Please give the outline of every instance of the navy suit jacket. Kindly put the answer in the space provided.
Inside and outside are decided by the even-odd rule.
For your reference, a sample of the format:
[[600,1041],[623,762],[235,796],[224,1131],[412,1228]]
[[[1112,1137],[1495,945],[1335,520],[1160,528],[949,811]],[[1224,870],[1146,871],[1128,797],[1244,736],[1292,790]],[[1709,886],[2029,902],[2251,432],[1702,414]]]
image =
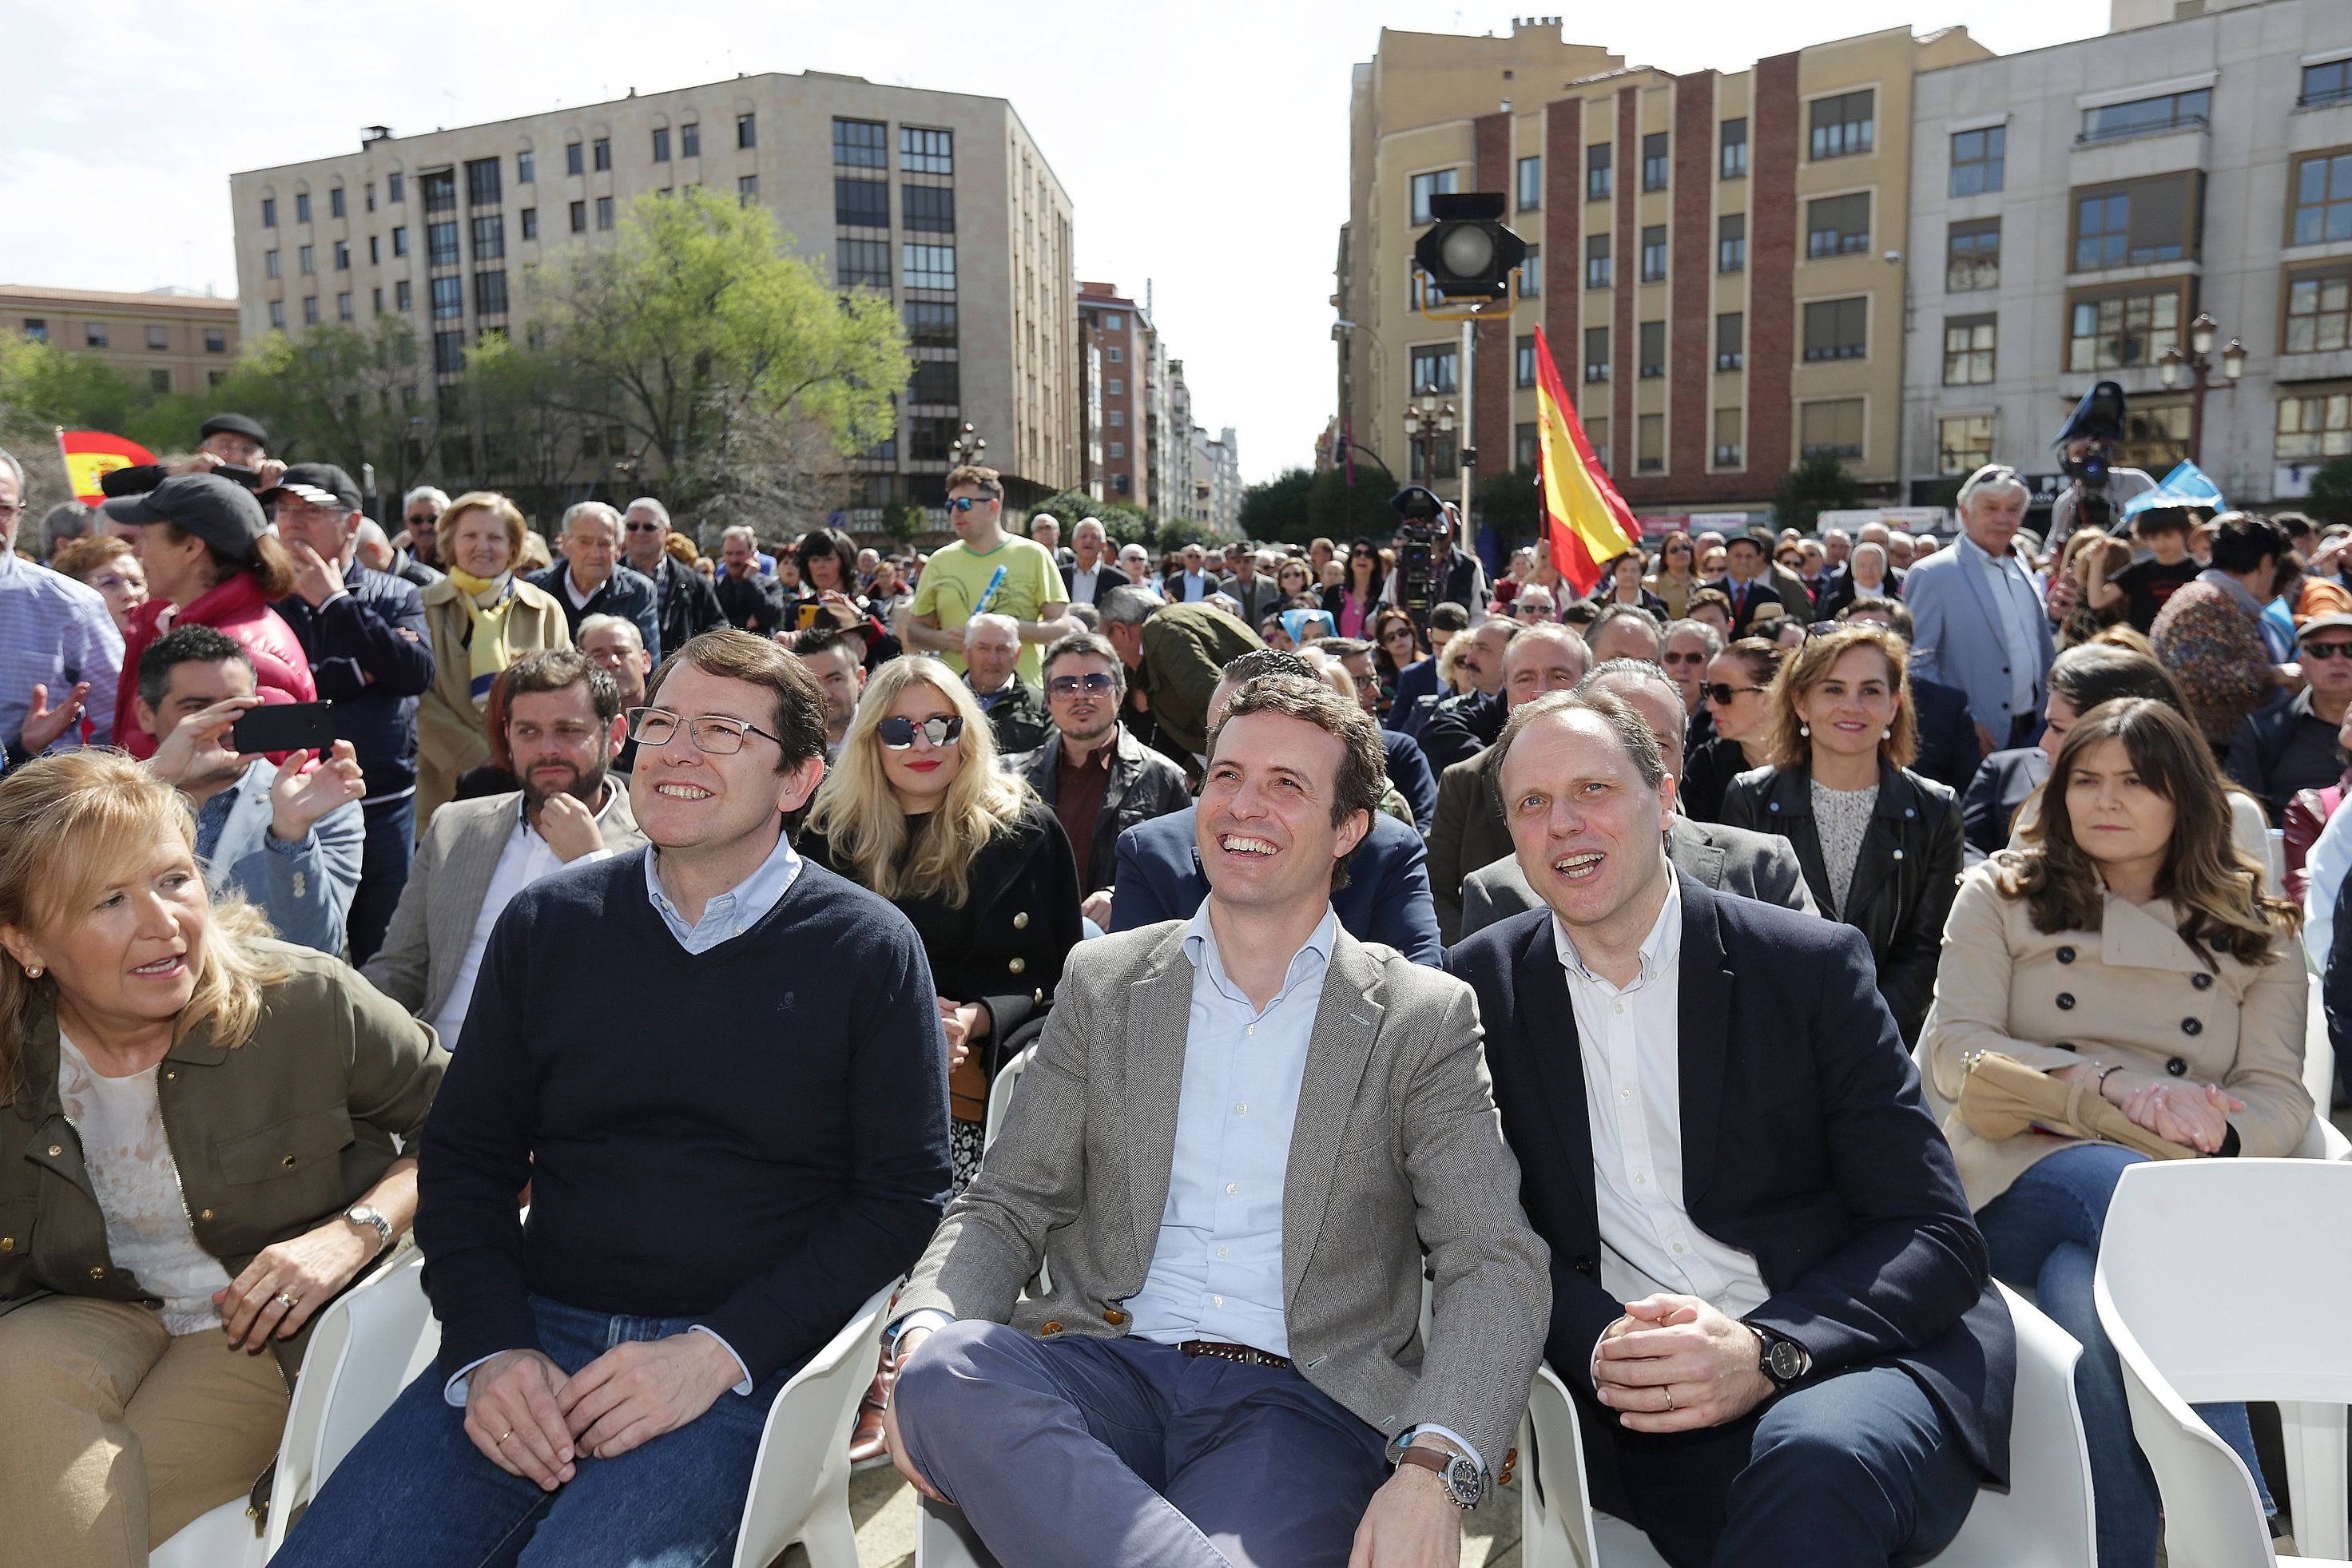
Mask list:
[[1382,734],[1387,776],[1410,805],[1418,829],[1426,835],[1433,821],[1438,800],[1438,782],[1423,750],[1413,737],[1397,730],[1384,727]]
[[[1439,967],[1444,958],[1422,838],[1415,831],[1384,813],[1374,812],[1371,830],[1349,862],[1347,885],[1333,894],[1331,901],[1342,925],[1358,941],[1390,945],[1413,962]],[[1126,931],[1163,921],[1191,919],[1210,891],[1195,844],[1197,805],[1183,810],[1127,829],[1118,839],[1111,931]]]
[[1967,695],[1958,688],[1915,677],[1909,682],[1918,737],[1918,754],[1911,765],[1914,771],[1948,786],[1957,793],[1968,789],[1984,755],[1969,713]]
[[417,741],[415,714],[420,695],[433,682],[436,663],[418,589],[403,578],[354,564],[344,572],[347,593],[315,610],[298,594],[273,606],[303,646],[320,697],[335,704],[332,715],[336,737],[352,741],[369,798],[393,795],[415,786]]
[[[1713,1239],[1753,1253],[1769,1297],[1748,1320],[1790,1338],[1812,1354],[1814,1376],[1870,1364],[1898,1364],[1921,1385],[1984,1474],[2005,1480],[2015,1362],[2014,1333],[1945,1139],[1927,1109],[1915,1067],[1878,989],[1867,940],[1843,924],[1713,891],[1677,871],[1683,910],[1679,989],[1679,1070],[1685,1202],[1693,1223]],[[1574,1393],[1589,1431],[1614,1429],[1615,1417],[1592,1398],[1589,1360],[1600,1335],[1623,1310],[1600,1282],[1601,1245],[1587,1101],[1573,1012],[1548,908],[1537,908],[1485,929],[1450,949],[1445,967],[1475,988],[1504,1131],[1522,1169],[1522,1205],[1550,1249],[1554,1309],[1546,1358]]]
[[1415,727],[1407,723],[1412,714],[1416,697],[1436,695],[1438,691],[1436,663],[1434,657],[1424,657],[1398,673],[1391,709],[1388,716],[1387,727],[1411,734]]

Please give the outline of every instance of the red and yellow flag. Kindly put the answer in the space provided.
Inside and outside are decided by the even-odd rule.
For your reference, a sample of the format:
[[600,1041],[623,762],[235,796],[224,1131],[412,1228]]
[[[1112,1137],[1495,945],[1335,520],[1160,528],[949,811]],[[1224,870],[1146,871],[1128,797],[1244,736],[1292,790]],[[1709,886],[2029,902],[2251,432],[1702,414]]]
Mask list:
[[125,467],[155,464],[155,456],[138,444],[108,433],[93,431],[68,431],[59,427],[57,432],[61,452],[74,494],[84,505],[96,506],[105,499],[100,482],[106,474]]
[[1637,546],[1639,529],[1632,512],[1598,463],[1560,377],[1540,326],[1534,334],[1538,409],[1538,462],[1547,546],[1557,571],[1580,594],[1590,592],[1600,581],[1601,563]]

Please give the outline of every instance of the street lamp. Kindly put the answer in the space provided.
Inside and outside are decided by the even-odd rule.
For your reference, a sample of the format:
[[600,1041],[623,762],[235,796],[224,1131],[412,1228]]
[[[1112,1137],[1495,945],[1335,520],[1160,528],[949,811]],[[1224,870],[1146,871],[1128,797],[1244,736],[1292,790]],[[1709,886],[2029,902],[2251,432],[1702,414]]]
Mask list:
[[1455,427],[1455,407],[1450,402],[1441,402],[1434,385],[1425,385],[1406,410],[1405,423],[1409,442],[1420,455],[1418,483],[1433,487],[1436,480],[1437,443],[1440,436],[1452,434]]
[[[2161,384],[2168,390],[2180,386],[2184,369],[2189,375],[2192,396],[2189,458],[2202,465],[2201,446],[2205,399],[2212,366],[2211,352],[2218,332],[2218,324],[2207,314],[2200,312],[2190,324],[2189,339],[2191,354],[2184,357],[2176,344],[2159,358],[2158,368]],[[2233,389],[2243,375],[2248,351],[2238,339],[2232,338],[2221,353],[2221,371],[2225,382]]]

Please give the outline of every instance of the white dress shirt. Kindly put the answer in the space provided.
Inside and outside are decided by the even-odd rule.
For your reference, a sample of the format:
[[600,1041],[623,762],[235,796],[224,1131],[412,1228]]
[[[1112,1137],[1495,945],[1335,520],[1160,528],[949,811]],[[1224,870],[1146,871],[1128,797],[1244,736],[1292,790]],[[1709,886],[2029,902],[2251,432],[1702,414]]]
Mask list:
[[[523,889],[570,863],[586,864],[610,856],[610,849],[593,852],[573,863],[562,861],[529,821],[523,800],[518,798],[511,831],[505,842],[452,987],[433,1023],[443,1044],[454,1050],[457,1044],[490,933],[509,903]],[[605,798],[595,817],[600,828],[606,824],[614,802],[620,798],[620,788],[609,777],[604,785]]]

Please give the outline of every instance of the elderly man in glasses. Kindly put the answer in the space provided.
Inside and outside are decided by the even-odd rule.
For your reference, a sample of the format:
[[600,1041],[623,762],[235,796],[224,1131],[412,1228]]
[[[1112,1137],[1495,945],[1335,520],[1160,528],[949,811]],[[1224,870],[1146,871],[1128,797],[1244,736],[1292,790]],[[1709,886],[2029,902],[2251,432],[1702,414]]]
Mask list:
[[1046,703],[1055,733],[1042,745],[1004,758],[1003,767],[1026,780],[1060,820],[1076,859],[1085,916],[1108,929],[1118,836],[1130,826],[1182,810],[1192,802],[1182,772],[1171,760],[1139,742],[1119,721],[1127,673],[1115,647],[1099,634],[1084,633],[1062,639],[1045,650]]

